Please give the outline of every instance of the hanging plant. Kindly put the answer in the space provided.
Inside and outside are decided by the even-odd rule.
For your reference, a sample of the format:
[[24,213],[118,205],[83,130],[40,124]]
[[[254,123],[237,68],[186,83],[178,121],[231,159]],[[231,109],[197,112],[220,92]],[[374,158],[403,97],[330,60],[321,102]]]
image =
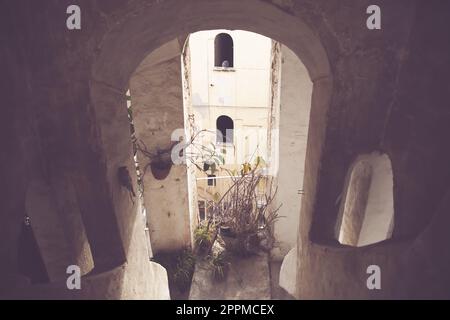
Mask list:
[[[180,151],[179,156],[196,167],[201,171],[205,172],[211,170],[212,174],[218,170],[217,167],[224,163],[224,157],[218,153],[213,144],[211,144],[211,147],[206,147],[196,142],[196,138],[198,138],[201,133],[208,132],[206,129],[198,132],[193,136],[189,140]],[[169,174],[173,164],[172,159],[172,152],[175,145],[183,142],[183,136],[180,141],[174,141],[167,149],[159,149],[155,152],[149,150],[143,141],[136,141],[136,150],[150,161],[144,166],[143,174],[144,176],[149,166],[155,179],[164,180]],[[189,146],[193,150],[186,151]]]
[[158,180],[162,180],[166,179],[169,174],[171,170],[172,165],[170,163],[160,162],[152,162],[150,165],[151,171],[154,178]]
[[157,149],[156,153],[152,153],[148,150],[146,145],[141,141],[137,144],[137,150],[150,160],[145,166],[144,169],[144,176],[149,166],[155,179],[162,180],[166,179],[170,172],[173,164],[172,160],[171,155],[172,150],[176,143],[176,142],[172,143],[170,147],[166,149]]
[[162,154],[163,155],[159,155],[153,159],[150,163],[150,168],[153,175],[157,180],[162,180],[166,179],[170,172],[172,167],[172,161],[169,153],[169,156]]

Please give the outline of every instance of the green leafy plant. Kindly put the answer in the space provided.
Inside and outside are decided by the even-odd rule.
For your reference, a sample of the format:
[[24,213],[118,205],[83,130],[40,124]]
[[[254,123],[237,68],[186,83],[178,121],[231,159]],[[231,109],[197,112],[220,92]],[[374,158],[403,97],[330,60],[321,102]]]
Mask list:
[[199,225],[195,231],[194,232],[194,240],[196,248],[201,252],[203,252],[208,249],[211,245],[212,241],[212,235],[210,229],[208,225]]
[[194,256],[191,251],[186,249],[187,250],[183,250],[177,258],[177,262],[175,270],[173,274],[173,281],[176,286],[182,291],[186,290],[190,285],[194,270],[196,261]]
[[212,273],[213,279],[218,281],[222,281],[226,278],[230,264],[228,256],[225,251],[221,251],[221,252],[217,254],[213,254],[210,261],[210,266]]

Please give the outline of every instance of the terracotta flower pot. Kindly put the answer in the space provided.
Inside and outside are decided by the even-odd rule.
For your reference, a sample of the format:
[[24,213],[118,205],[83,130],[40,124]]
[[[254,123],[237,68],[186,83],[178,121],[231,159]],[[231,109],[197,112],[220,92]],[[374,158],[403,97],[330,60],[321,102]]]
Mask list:
[[220,229],[220,235],[226,237],[233,237],[234,235],[230,227],[228,226],[221,226]]
[[169,161],[153,161],[150,165],[151,171],[156,180],[162,180],[166,179],[170,172],[172,165],[173,164]]
[[246,256],[250,255],[255,252],[255,248],[257,247],[257,241],[258,239],[256,234],[245,234],[235,235],[232,231],[230,235],[225,235],[221,234],[221,237],[225,244],[225,248],[230,252],[235,255],[242,256]]

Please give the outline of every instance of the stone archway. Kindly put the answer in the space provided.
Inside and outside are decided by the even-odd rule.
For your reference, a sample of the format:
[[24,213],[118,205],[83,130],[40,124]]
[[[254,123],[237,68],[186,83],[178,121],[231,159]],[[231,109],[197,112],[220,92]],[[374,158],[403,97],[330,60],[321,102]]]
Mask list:
[[[132,166],[130,158],[130,145],[124,93],[127,89],[130,77],[144,58],[162,45],[178,37],[201,30],[212,29],[241,29],[262,34],[286,45],[302,60],[313,83],[311,121],[314,125],[309,132],[306,160],[307,173],[304,179],[308,179],[307,194],[302,211],[306,216],[301,219],[302,226],[301,230],[309,230],[316,185],[319,161],[322,152],[321,147],[324,137],[328,104],[332,90],[332,80],[329,63],[326,52],[319,39],[306,24],[296,17],[271,4],[259,0],[239,1],[178,1],[170,0],[163,3],[133,9],[134,13],[124,14],[104,37],[92,68],[92,75],[90,83],[91,97],[91,104],[94,108],[101,137],[101,143],[106,164],[108,181],[113,186],[117,168],[121,166]],[[126,214],[133,208],[122,195],[114,197],[114,206],[126,254],[131,254],[128,250],[134,228]],[[303,237],[299,234],[299,240]]]
[[[133,165],[124,104],[124,95],[130,76],[147,55],[174,38],[202,29],[237,28],[261,33],[286,45],[302,59],[314,84],[304,181],[304,192],[297,244],[296,270],[298,298],[343,298],[448,297],[450,280],[446,273],[450,259],[442,253],[448,240],[448,192],[450,152],[448,146],[448,74],[450,43],[444,41],[449,14],[448,3],[383,1],[383,29],[375,31],[366,29],[366,2],[354,0],[344,4],[323,0],[162,0],[80,1],[83,14],[82,30],[68,30],[63,26],[68,3],[52,1],[39,2],[28,0],[26,4],[10,1],[3,6],[2,22],[11,27],[5,34],[7,44],[1,51],[6,87],[2,131],[6,146],[1,158],[4,178],[2,203],[0,295],[10,297],[16,294],[42,298],[168,298],[167,279],[159,266],[149,262],[143,225],[138,216],[139,206],[132,203],[126,188],[120,187],[116,169]],[[73,191],[50,194],[65,204],[72,203],[81,217],[96,268],[84,278],[81,292],[68,292],[65,281],[43,287],[28,286],[19,275],[17,259],[20,245],[20,227],[26,212],[25,203],[34,205],[36,198],[27,198],[30,182],[36,179],[57,188],[52,179],[60,180],[64,175]],[[347,170],[356,156],[378,149],[390,156],[394,178],[395,230],[391,239],[379,244],[356,248],[340,246],[333,236]],[[368,291],[366,267],[377,264],[383,272],[382,290]],[[55,209],[60,215],[69,215],[57,205]]]

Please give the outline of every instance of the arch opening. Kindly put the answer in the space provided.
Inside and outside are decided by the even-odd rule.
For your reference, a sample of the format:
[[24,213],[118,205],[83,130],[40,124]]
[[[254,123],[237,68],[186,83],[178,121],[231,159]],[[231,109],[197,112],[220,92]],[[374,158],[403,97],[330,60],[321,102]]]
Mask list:
[[[101,97],[112,88],[119,88],[123,93],[130,86],[132,98],[135,95],[129,83],[132,73],[138,70],[138,66],[151,54],[156,62],[161,62],[159,49],[169,43],[178,47],[175,57],[181,53],[185,37],[179,35],[201,30],[216,29],[219,25],[229,29],[237,29],[253,31],[285,43],[305,64],[308,74],[313,81],[320,79],[314,86],[315,91],[320,90],[324,99],[315,102],[319,104],[318,108],[323,109],[327,107],[327,98],[331,91],[329,66],[325,51],[319,41],[307,26],[275,7],[258,1],[251,1],[244,3],[237,1],[230,1],[221,5],[223,7],[219,14],[209,12],[210,7],[208,1],[186,1],[185,14],[181,18],[180,24],[168,24],[167,15],[171,14],[169,9],[164,20],[158,19],[158,10],[145,8],[125,26],[117,26],[104,39],[93,68],[93,79],[91,88],[92,102],[97,114],[97,122],[100,126],[101,136],[107,170],[107,175],[111,185],[115,185],[117,165],[133,165],[128,156],[117,151],[129,147],[128,123],[121,115],[121,111],[110,111],[122,109],[118,105],[124,103],[124,98],[110,92],[112,100]],[[118,223],[127,255],[132,254],[128,251],[134,228],[129,227],[132,220],[122,214],[117,214]],[[124,196],[114,198],[114,207],[117,212],[125,212],[134,211]],[[324,127],[317,126],[308,139],[320,137]],[[320,150],[314,150],[314,154],[306,157],[308,161],[316,162],[315,159],[320,156]],[[312,116],[319,122],[324,113],[321,111]],[[151,16],[160,22],[150,25]],[[256,16],[254,13],[255,7],[261,7]],[[286,30],[298,30],[288,35]],[[166,212],[166,216],[174,216],[172,212]],[[133,40],[129,37],[130,33],[136,35]],[[112,64],[117,68],[109,68]],[[305,212],[309,216],[308,207]],[[118,128],[124,129],[119,133]],[[311,171],[314,176],[315,169]],[[102,84],[108,84],[107,88]]]
[[392,168],[390,160],[386,154],[373,153],[359,156],[350,169],[348,181],[343,194],[344,198],[340,210],[339,218],[336,228],[336,237],[341,244],[357,247],[366,246],[387,240],[391,238],[394,226],[393,178]]

